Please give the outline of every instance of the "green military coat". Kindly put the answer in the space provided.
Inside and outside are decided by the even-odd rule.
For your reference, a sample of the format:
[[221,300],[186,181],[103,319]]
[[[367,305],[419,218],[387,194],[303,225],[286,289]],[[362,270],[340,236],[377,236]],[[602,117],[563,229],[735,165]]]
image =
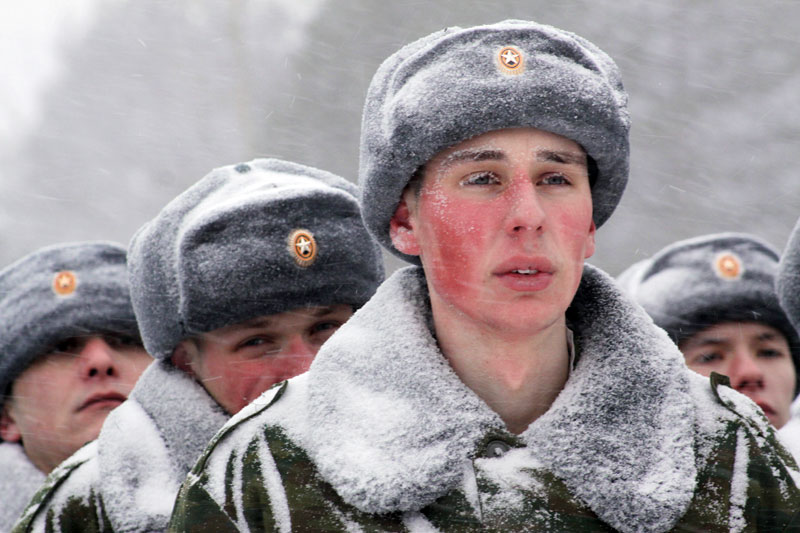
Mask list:
[[638,307],[628,302],[605,274],[587,265],[580,288],[567,315],[576,342],[577,362],[564,388],[549,410],[520,435],[509,434],[500,418],[457,378],[439,351],[431,333],[429,305],[422,270],[413,267],[397,272],[381,287],[375,297],[325,344],[308,373],[268,392],[232,419],[215,437],[182,486],[170,523],[170,531],[604,531],[649,532],[676,531],[800,531],[800,497],[797,466],[775,439],[771,426],[752,401],[730,389],[721,375],[706,379],[686,369],[681,353]]

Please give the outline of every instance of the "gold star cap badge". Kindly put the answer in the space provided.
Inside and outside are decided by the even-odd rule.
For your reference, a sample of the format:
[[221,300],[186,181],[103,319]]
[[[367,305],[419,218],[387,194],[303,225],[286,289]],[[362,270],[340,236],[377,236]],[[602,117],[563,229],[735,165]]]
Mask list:
[[289,252],[292,254],[297,265],[303,267],[308,267],[314,263],[317,255],[317,244],[311,232],[304,229],[298,229],[291,232],[288,239]]
[[510,46],[505,46],[497,53],[497,59],[498,65],[501,71],[507,74],[521,74],[524,70],[524,58],[522,53],[516,47]]
[[72,294],[76,290],[77,284],[77,277],[72,271],[61,271],[56,273],[53,279],[52,289],[58,296],[67,296]]
[[735,280],[739,278],[743,272],[741,261],[736,255],[730,252],[724,252],[716,256],[713,264],[716,274],[723,279],[731,280]]

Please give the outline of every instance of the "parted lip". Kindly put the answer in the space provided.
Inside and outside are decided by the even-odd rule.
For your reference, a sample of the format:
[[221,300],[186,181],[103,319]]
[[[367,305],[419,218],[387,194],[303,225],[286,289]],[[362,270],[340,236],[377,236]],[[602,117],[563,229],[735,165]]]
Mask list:
[[501,262],[493,271],[493,274],[498,276],[512,274],[516,270],[535,270],[541,273],[552,274],[555,270],[550,260],[545,257],[539,256],[517,256]]
[[128,399],[123,395],[115,391],[107,391],[105,392],[97,393],[90,396],[81,404],[77,410],[80,411],[95,404],[103,402],[114,402],[121,403]]
[[774,415],[775,411],[769,403],[761,401],[757,401],[756,404],[763,410],[766,415]]

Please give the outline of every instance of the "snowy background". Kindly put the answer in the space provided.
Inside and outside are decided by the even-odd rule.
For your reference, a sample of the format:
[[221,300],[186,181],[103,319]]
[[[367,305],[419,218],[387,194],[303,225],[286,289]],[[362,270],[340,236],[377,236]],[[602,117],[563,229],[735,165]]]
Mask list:
[[123,0],[0,0],[0,267],[43,245],[65,241],[103,238],[127,243],[133,232],[176,195],[216,166],[264,156],[281,157],[324,168],[356,180],[361,107],[367,86],[380,61],[407,42],[448,25],[471,25],[511,18],[535,19],[573,31],[598,44],[619,62],[629,94],[632,118],[632,170],[628,189],[614,217],[598,232],[598,251],[592,262],[614,274],[676,239],[727,230],[754,232],[782,249],[800,210],[800,1],[740,0],[736,2],[571,0],[557,2],[533,0],[477,1],[275,0],[271,1]]

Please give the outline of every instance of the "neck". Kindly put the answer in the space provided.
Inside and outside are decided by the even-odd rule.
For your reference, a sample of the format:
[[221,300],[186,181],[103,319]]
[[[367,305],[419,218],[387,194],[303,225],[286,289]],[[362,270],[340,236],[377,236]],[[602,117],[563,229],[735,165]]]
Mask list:
[[[33,465],[46,476],[59,465],[61,460],[55,459],[44,454],[38,454],[35,452],[29,453],[26,449],[26,454]],[[62,460],[67,457],[63,457]]]
[[511,432],[519,434],[525,430],[531,423],[548,410],[566,382],[569,372],[569,360],[564,317],[543,329],[514,336],[502,331],[479,324],[445,304],[432,300],[434,326],[440,348],[461,380],[499,415]]

